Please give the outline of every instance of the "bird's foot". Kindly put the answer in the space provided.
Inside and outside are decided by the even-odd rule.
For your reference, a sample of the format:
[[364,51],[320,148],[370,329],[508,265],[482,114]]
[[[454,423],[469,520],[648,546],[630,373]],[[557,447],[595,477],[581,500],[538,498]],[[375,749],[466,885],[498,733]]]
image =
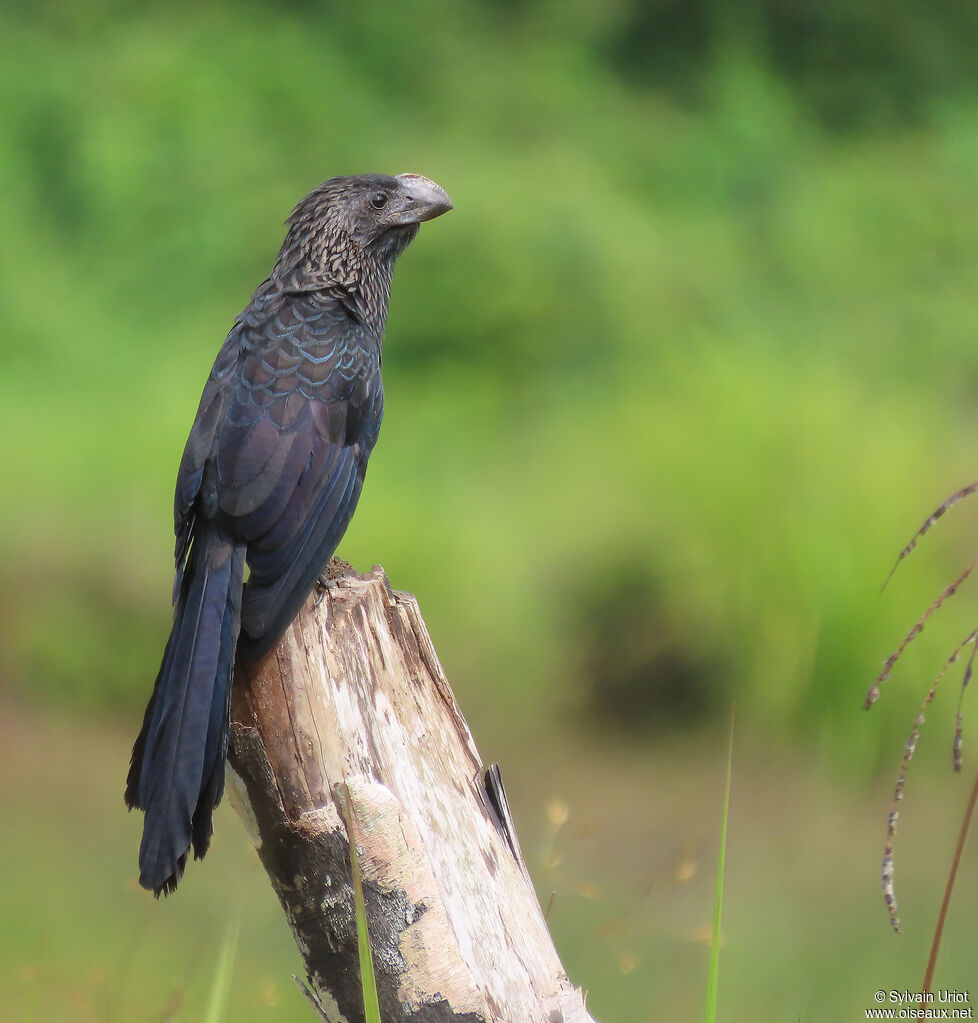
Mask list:
[[340,579],[351,574],[356,574],[355,569],[349,563],[334,557],[330,561],[322,573],[318,576],[315,586],[317,594],[314,606],[318,607],[327,594],[335,588]]
[[317,578],[315,586],[316,594],[316,598],[314,602],[314,608],[318,608],[328,593],[335,588],[338,580],[334,578],[329,577],[328,572],[324,572]]

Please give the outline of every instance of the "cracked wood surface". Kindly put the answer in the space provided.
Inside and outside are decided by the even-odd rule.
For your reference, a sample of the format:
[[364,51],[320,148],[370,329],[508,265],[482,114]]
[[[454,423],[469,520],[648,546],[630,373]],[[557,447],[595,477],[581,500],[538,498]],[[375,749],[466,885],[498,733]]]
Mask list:
[[380,567],[362,576],[334,561],[334,580],[317,607],[315,594],[276,647],[259,663],[240,662],[233,692],[229,786],[289,920],[323,1018],[335,1023],[363,1021],[346,813],[357,845],[383,1023],[453,1021],[477,1023],[592,1023],[581,994],[570,983],[558,959],[516,841],[495,809],[500,803],[486,789],[482,762],[438,659],[413,595],[392,591]]

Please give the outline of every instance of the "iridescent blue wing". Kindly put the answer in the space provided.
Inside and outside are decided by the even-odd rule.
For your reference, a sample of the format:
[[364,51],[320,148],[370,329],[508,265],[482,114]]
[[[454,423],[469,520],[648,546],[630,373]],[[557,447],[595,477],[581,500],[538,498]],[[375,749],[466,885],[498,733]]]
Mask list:
[[220,356],[206,390],[181,468],[177,501],[189,509],[185,521],[200,513],[216,518],[227,535],[246,543],[251,573],[242,604],[242,639],[255,657],[272,645],[298,611],[349,524],[359,496],[368,459],[379,430],[383,407],[379,342],[337,298],[319,293],[289,293],[262,288],[236,325],[225,348],[238,353],[225,367]]

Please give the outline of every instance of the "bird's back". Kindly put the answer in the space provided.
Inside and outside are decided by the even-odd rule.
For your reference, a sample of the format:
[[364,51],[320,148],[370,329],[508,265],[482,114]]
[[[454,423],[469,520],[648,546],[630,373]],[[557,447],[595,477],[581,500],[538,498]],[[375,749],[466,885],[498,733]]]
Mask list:
[[177,517],[192,515],[197,526],[209,519],[234,540],[246,542],[250,575],[242,610],[242,639],[256,656],[273,643],[295,615],[349,523],[362,487],[367,460],[376,440],[383,412],[380,338],[354,316],[342,295],[327,290],[291,292],[265,281],[239,317],[212,371],[188,442],[177,483]]

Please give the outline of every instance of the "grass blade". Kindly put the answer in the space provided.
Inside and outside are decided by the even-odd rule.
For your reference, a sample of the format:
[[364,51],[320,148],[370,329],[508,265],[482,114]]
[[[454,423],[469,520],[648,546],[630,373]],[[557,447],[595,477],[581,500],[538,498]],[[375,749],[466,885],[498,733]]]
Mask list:
[[715,1023],[717,1015],[719,962],[722,908],[725,870],[725,855],[730,794],[731,786],[735,709],[732,705],[731,712],[726,781],[721,823],[720,845],[719,850],[709,970],[707,984],[706,1004],[704,1016],[705,1023]]
[[361,875],[354,832],[352,808],[348,788],[345,792],[346,826],[349,840],[357,929],[361,985],[363,996],[365,1023],[382,1023],[381,1018],[366,915]]
[[207,1008],[204,1018],[204,1023],[220,1023],[225,1015],[230,992],[239,934],[241,914],[239,909],[230,921],[222,943],[214,976]]

